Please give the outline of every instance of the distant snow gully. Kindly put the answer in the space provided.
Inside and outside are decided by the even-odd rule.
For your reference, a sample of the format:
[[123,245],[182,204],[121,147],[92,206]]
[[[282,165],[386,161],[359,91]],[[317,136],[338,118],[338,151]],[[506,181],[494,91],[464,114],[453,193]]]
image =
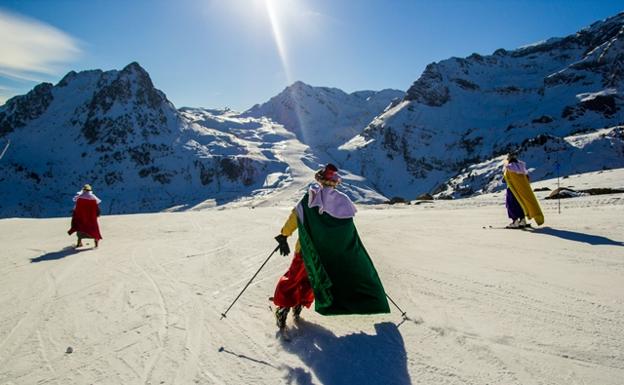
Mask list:
[[10,145],[10,140],[7,140],[7,142],[2,151],[1,153],[0,151],[0,161],[3,158]]
[[315,302],[315,311],[323,315],[381,314],[390,312],[387,298],[400,311],[403,319],[408,319],[405,312],[386,294],[380,279],[371,259],[363,245],[352,220],[357,210],[355,206],[346,195],[334,189],[341,181],[336,166],[328,164],[315,173],[316,183],[312,184],[301,200],[292,211],[281,230],[280,234],[275,237],[278,245],[269,256],[225,312],[221,314],[223,318],[275,252],[279,250],[280,254],[284,256],[291,254],[287,239],[297,229],[299,238],[296,244],[294,256],[286,273],[279,278],[272,300],[276,308],[274,312],[278,328],[282,331],[286,328],[287,317],[292,308],[293,319],[296,324],[304,307],[308,308]]

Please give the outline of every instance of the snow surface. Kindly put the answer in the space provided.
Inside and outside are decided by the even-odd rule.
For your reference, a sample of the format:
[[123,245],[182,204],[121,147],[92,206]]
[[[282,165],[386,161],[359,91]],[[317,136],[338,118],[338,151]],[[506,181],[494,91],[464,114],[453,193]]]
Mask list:
[[[101,217],[100,222],[104,238],[98,250],[67,248],[74,239],[65,234],[70,218],[0,220],[0,384],[13,384],[551,384],[622,384],[624,369],[624,194],[580,197],[562,200],[560,215],[557,201],[544,201],[544,192],[538,194],[546,219],[545,226],[527,231],[498,229],[508,223],[501,193],[449,201],[436,201],[414,205],[361,205],[355,222],[388,293],[411,319],[404,322],[394,307],[390,315],[325,317],[307,310],[299,327],[288,320],[293,342],[278,340],[268,299],[279,276],[285,271],[291,259],[274,255],[223,321],[219,318],[275,246],[274,238],[291,209],[291,202],[259,199],[258,205],[182,212]],[[568,177],[567,182],[576,185],[623,187],[624,169]],[[556,179],[534,184],[556,188]]]

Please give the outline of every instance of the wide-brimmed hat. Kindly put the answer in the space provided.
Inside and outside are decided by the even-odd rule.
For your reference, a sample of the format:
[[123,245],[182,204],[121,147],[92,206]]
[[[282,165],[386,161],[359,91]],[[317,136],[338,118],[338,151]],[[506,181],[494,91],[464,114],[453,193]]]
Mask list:
[[82,189],[84,191],[92,191],[92,188],[90,184],[85,184]]
[[320,183],[326,186],[334,186],[338,185],[341,181],[341,179],[338,174],[338,168],[334,165],[329,163],[317,171],[315,175],[315,179]]

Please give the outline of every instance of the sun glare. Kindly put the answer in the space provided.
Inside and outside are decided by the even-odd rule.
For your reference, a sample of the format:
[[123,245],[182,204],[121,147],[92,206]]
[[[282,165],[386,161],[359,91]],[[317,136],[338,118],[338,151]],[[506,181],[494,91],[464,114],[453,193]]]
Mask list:
[[[278,8],[278,6],[294,5],[294,2],[287,0],[264,0],[273,36],[284,72],[287,80],[288,85],[292,84],[294,81],[290,66],[283,28],[283,24],[284,20],[279,17],[285,14],[288,15],[287,9]],[[295,103],[295,114],[298,121],[301,133],[305,138],[307,131],[305,126],[305,122],[302,118],[301,112],[298,107],[298,103]]]
[[287,50],[282,27],[279,16],[277,7],[288,2],[277,0],[264,0],[265,6],[268,16],[277,50],[288,82],[291,83],[293,80],[289,65]]

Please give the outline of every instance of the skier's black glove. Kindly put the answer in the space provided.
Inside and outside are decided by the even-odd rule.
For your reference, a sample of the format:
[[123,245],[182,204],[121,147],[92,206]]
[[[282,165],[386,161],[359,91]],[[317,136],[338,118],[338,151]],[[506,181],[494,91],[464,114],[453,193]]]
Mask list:
[[290,254],[290,250],[289,246],[287,242],[287,237],[281,234],[275,237],[276,240],[279,244],[279,249],[280,253],[282,256],[286,256]]

